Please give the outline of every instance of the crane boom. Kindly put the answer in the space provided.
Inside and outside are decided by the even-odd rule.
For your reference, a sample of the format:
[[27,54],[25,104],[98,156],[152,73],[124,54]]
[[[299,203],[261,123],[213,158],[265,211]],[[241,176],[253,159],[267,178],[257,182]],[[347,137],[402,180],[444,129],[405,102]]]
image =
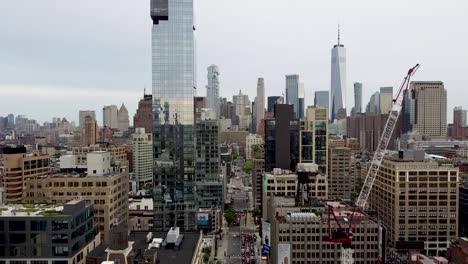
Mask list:
[[409,86],[411,78],[416,71],[419,67],[419,64],[415,64],[417,65],[410,69],[409,70],[394,100],[393,101],[394,103],[390,112],[385,126],[376,149],[368,171],[367,175],[363,184],[360,194],[357,199],[356,203],[357,209],[364,210],[366,206],[368,199],[370,193],[384,157],[388,144],[391,138],[397,122],[401,112],[404,98]]

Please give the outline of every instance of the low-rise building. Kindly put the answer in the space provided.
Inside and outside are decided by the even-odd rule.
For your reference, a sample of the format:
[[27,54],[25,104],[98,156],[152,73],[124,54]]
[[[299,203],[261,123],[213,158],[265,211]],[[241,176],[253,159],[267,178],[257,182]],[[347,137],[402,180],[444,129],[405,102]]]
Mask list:
[[20,204],[8,205],[2,208],[0,218],[0,262],[7,264],[15,264],[19,263],[28,264],[34,264],[38,263],[49,264],[84,264],[87,254],[101,243],[96,224],[93,219],[94,211],[94,205],[86,205],[84,201],[74,200],[59,206],[53,206],[39,205],[26,207]]

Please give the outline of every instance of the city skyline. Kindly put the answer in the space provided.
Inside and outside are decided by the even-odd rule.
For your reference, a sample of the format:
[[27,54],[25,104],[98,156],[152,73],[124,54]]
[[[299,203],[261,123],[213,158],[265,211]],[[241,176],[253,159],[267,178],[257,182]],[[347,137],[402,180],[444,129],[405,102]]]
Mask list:
[[[457,58],[461,55],[450,50],[452,43],[462,43],[467,27],[462,27],[456,31],[444,30],[452,25],[463,24],[461,10],[465,3],[442,8],[437,1],[413,2],[405,6],[405,10],[399,10],[403,1],[379,6],[369,1],[358,4],[342,3],[343,9],[332,9],[338,4],[324,3],[315,17],[305,15],[315,7],[305,1],[290,3],[289,9],[298,14],[286,22],[274,19],[282,10],[279,3],[270,3],[266,7],[270,13],[263,20],[255,19],[257,12],[266,4],[261,1],[249,5],[249,10],[243,10],[246,20],[231,24],[229,17],[235,14],[229,10],[241,10],[240,5],[222,1],[197,1],[195,5],[197,36],[197,79],[198,95],[205,95],[206,67],[214,63],[223,68],[223,85],[220,91],[221,96],[231,98],[230,91],[242,90],[254,99],[257,76],[263,76],[268,84],[265,96],[281,95],[284,90],[284,75],[290,72],[298,73],[306,86],[306,106],[311,105],[314,91],[329,89],[330,73],[329,49],[336,41],[336,27],[339,22],[341,26],[342,42],[346,44],[348,56],[346,92],[348,98],[353,98],[352,83],[358,81],[366,87],[363,92],[363,102],[367,102],[371,94],[383,86],[397,86],[399,73],[409,64],[419,62],[422,66],[416,80],[444,81],[448,95],[448,110],[459,105],[467,107],[457,93],[462,91],[463,83],[459,76],[466,62]],[[68,4],[43,1],[39,4],[30,2],[30,9],[25,9],[21,3],[6,3],[0,27],[6,41],[1,43],[0,55],[5,58],[0,67],[3,73],[0,79],[0,99],[0,114],[5,115],[9,113],[24,114],[41,122],[46,121],[48,116],[64,116],[69,120],[78,121],[77,111],[81,109],[100,110],[104,104],[125,103],[132,117],[144,88],[151,88],[150,36],[150,29],[143,18],[148,9],[147,3],[112,2],[113,12],[99,12],[110,5],[105,1],[101,2],[83,1],[70,12]],[[276,64],[264,58],[270,57],[288,46],[288,56],[282,55],[275,56]],[[273,28],[286,36],[272,43]],[[432,25],[428,19],[435,13],[445,18]],[[23,19],[24,15],[34,18],[36,26],[31,28]],[[218,17],[226,17],[213,26],[212,20]],[[419,11],[420,20],[414,21],[414,11]],[[301,29],[291,30],[299,25],[306,25],[307,31]],[[348,113],[353,104],[353,100],[347,100]],[[121,22],[126,21],[122,27],[110,26]],[[389,39],[406,39],[400,42],[386,41]],[[21,99],[25,103],[20,106],[14,102]],[[28,45],[33,39],[37,43],[34,47]],[[359,10],[359,19],[352,10]],[[35,12],[36,8],[42,8],[43,12]],[[255,43],[246,41],[255,37]],[[387,8],[393,10],[398,12],[386,12]],[[100,113],[97,122],[102,122]],[[82,99],[78,105],[75,99]],[[222,45],[222,49],[212,48]],[[94,96],[89,99],[90,91]],[[213,14],[214,9],[220,11]]]

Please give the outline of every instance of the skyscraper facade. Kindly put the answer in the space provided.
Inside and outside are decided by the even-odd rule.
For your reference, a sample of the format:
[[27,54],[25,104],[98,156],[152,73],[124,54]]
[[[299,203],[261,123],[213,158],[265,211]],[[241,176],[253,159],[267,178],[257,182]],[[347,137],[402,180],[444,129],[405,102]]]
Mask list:
[[124,132],[128,130],[129,126],[129,116],[128,111],[124,104],[123,103],[118,111],[117,119],[118,121],[118,128],[119,130]]
[[79,113],[79,124],[80,128],[84,128],[83,127],[85,123],[85,118],[86,116],[90,116],[93,118],[91,119],[96,119],[95,111],[91,110],[80,110]]
[[147,133],[151,133],[152,131],[152,95],[147,95],[145,94],[143,99],[140,100],[135,114],[133,119],[134,123],[134,128],[145,128],[145,132]]
[[257,95],[255,99],[255,124],[255,131],[257,131],[260,123],[264,118],[265,108],[265,95],[264,78],[258,78],[257,87]]
[[152,33],[152,82],[153,104],[153,130],[154,186],[153,193],[154,215],[154,230],[159,231],[166,231],[175,226],[179,227],[183,230],[196,230],[195,216],[196,210],[194,187],[195,168],[194,153],[195,144],[194,137],[194,113],[195,77],[194,71],[195,65],[193,7],[193,0],[151,0],[151,17],[153,22]]
[[371,113],[376,114],[380,114],[380,92],[375,92],[375,93],[371,95],[370,99],[366,107],[366,113],[370,114]]
[[110,105],[108,106],[104,106],[103,109],[103,125],[108,127],[117,129],[118,127],[118,109],[116,105]]
[[279,104],[283,103],[282,101],[282,97],[280,96],[268,96],[267,101],[267,112],[273,113],[274,111],[274,106],[275,104]]
[[379,101],[380,107],[380,113],[383,114],[388,114],[390,111],[393,105],[393,87],[381,87],[380,90],[380,94],[379,98],[380,102]]
[[220,104],[219,95],[219,75],[220,75],[218,66],[214,65],[212,65],[207,68],[208,74],[207,73],[208,84],[206,87],[207,91],[207,95],[206,98],[207,102],[207,106],[216,118],[217,120],[219,117],[219,113],[220,109],[219,102]]
[[415,98],[415,124],[412,128],[418,133],[425,136],[442,137],[447,136],[447,91],[445,90],[443,82],[434,82],[411,82],[411,88],[414,92]]
[[329,109],[329,91],[317,91],[315,92],[314,105],[316,107],[323,107]]
[[152,186],[153,178],[153,163],[152,159],[153,155],[152,133],[146,133],[145,128],[139,127],[135,129],[135,132],[132,137],[133,157],[133,162],[134,176],[137,182],[138,190],[141,190],[148,186]]
[[362,83],[357,82],[355,83],[354,84],[354,113],[361,113],[362,111]]
[[293,109],[294,115],[295,118],[299,118],[299,75],[295,74],[296,75],[286,75],[286,104],[288,104],[293,105]]
[[299,102],[298,109],[299,113],[298,116],[301,120],[302,119],[305,117],[305,112],[304,114],[305,108],[305,93],[304,84],[302,83],[300,83],[299,88],[299,93],[298,104]]
[[346,109],[346,50],[344,46],[340,42],[340,36],[338,30],[338,43],[332,48],[331,67],[331,78],[330,101],[330,118],[333,122],[333,120],[337,119],[339,109]]
[[320,172],[324,175],[328,175],[327,168],[328,134],[328,109],[321,107],[308,107],[306,111],[306,116],[301,129],[299,138],[300,144],[300,163],[316,163]]

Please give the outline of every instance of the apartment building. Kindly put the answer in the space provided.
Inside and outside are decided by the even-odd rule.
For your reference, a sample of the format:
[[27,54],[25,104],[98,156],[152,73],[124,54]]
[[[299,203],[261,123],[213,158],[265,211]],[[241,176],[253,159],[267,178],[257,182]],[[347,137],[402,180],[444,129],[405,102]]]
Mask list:
[[37,203],[44,202],[56,204],[63,204],[74,199],[79,198],[85,200],[86,204],[94,204],[94,218],[101,234],[101,240],[108,244],[110,236],[109,236],[112,225],[119,223],[128,223],[128,206],[129,176],[126,167],[121,167],[111,163],[112,160],[110,152],[101,151],[93,152],[87,154],[87,173],[79,172],[73,172],[61,173],[28,179],[26,182],[26,187],[23,194],[23,202],[30,203]]
[[387,228],[390,247],[400,250],[409,249],[407,241],[432,256],[436,256],[446,253],[450,240],[458,237],[459,169],[450,164],[445,160],[437,160],[429,158],[422,151],[408,150],[395,154],[387,155],[383,161],[369,199],[370,207],[376,210],[379,218]]
[[37,153],[27,153],[25,146],[17,146],[15,147],[6,147],[3,151],[4,172],[3,181],[5,199],[4,202],[7,203],[20,202],[23,194],[23,191],[26,186],[27,179],[39,177],[45,175],[50,172],[50,155],[41,155]]
[[263,145],[264,143],[262,136],[257,134],[250,134],[246,137],[246,141],[245,156],[246,160],[250,160],[256,157],[253,156],[253,154],[252,147],[256,145]]

